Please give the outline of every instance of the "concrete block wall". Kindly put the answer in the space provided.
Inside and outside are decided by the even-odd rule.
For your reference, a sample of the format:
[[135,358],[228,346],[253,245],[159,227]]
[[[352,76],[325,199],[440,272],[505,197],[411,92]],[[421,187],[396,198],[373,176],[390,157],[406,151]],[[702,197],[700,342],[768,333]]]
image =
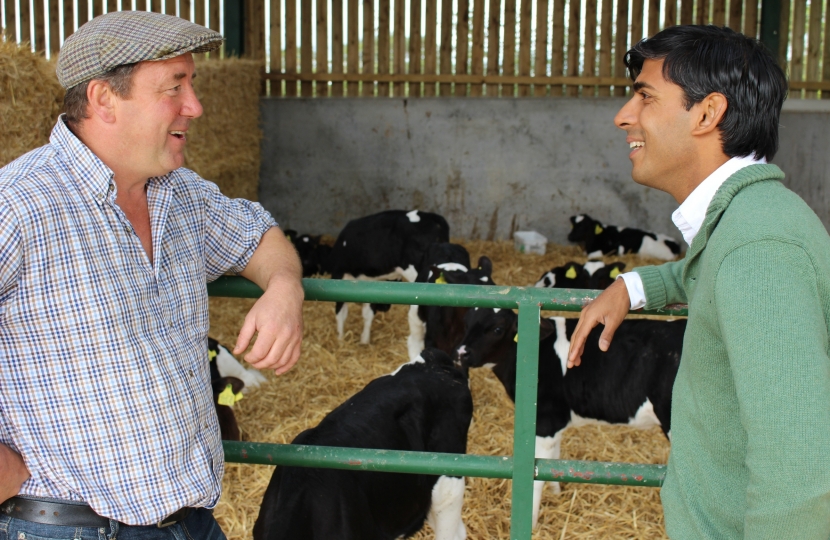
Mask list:
[[[475,239],[508,239],[515,230],[536,229],[553,242],[566,243],[570,215],[585,212],[606,223],[650,229],[682,239],[669,217],[678,204],[670,195],[637,185],[631,179],[625,134],[611,122],[625,100],[621,98],[576,99],[558,98],[496,99],[487,98],[351,99],[265,99],[261,101],[263,129],[260,201],[283,226],[303,232],[335,235],[351,219],[390,208],[419,209],[441,213],[449,220],[452,237]],[[830,101],[794,101],[786,105],[781,122],[781,150],[775,160],[787,173],[790,186],[810,203],[827,226],[830,222],[828,184],[830,180]]]

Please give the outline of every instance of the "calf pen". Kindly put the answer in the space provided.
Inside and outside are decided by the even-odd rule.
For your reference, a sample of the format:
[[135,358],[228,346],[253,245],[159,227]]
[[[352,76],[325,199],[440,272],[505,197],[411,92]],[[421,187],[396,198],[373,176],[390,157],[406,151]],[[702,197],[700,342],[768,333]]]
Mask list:
[[[506,308],[519,310],[519,356],[512,456],[448,455],[413,452],[330,448],[256,443],[225,443],[226,461],[238,463],[277,464],[397,472],[459,475],[472,477],[512,479],[510,538],[525,540],[531,537],[532,486],[534,480],[655,487],[660,486],[666,469],[661,465],[536,459],[534,455],[536,406],[534,398],[537,382],[539,317],[541,310],[578,311],[596,292],[501,286],[497,287],[436,285],[395,283],[364,283],[324,280],[304,280],[307,300],[390,303]],[[256,286],[240,278],[222,278],[208,287],[212,296],[255,298],[262,293]],[[654,315],[686,315],[684,308],[650,312]]]

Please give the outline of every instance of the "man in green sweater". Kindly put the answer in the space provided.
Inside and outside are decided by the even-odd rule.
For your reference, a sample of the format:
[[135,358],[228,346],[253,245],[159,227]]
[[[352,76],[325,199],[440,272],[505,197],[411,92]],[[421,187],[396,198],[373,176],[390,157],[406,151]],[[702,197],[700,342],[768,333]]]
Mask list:
[[681,205],[672,217],[690,247],[684,260],[635,270],[623,276],[583,310],[571,341],[568,368],[577,367],[590,329],[604,323],[599,346],[607,351],[618,326],[630,309],[652,309],[675,303],[689,303],[689,316],[680,368],[672,391],[672,449],[661,494],[668,535],[674,539],[830,539],[830,247],[830,236],[811,208],[780,183],[785,174],[768,162],[778,149],[778,122],[787,87],[784,74],[761,43],[725,28],[678,25],[637,44],[624,58],[634,83],[634,97],[618,112],[614,123],[626,132],[634,181],[670,193]]

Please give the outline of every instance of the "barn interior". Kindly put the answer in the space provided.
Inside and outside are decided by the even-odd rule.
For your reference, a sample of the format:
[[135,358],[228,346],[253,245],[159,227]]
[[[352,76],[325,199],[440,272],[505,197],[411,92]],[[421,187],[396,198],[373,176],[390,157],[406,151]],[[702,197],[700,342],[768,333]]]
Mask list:
[[[417,208],[446,215],[453,240],[467,247],[473,260],[484,254],[492,259],[497,284],[529,286],[546,270],[570,261],[585,262],[584,252],[567,242],[568,217],[584,211],[610,223],[647,229],[681,238],[668,218],[677,204],[668,196],[631,183],[623,136],[610,121],[626,97],[453,98],[396,96],[383,99],[262,96],[262,60],[229,58],[199,59],[197,92],[205,110],[189,136],[186,166],[218,184],[225,195],[259,200],[284,227],[323,236],[329,242],[350,219],[393,208]],[[244,441],[287,443],[373,379],[407,362],[407,306],[396,306],[375,318],[370,345],[358,343],[362,322],[355,314],[348,320],[345,339],[337,340],[333,304],[306,301],[303,354],[296,368],[280,378],[265,372],[268,382],[234,406]],[[592,538],[666,538],[658,488],[563,484],[562,494],[545,493],[535,539]],[[62,91],[54,79],[54,61],[5,39],[0,42],[0,166],[46,142],[61,106]],[[788,172],[787,182],[830,226],[830,155],[822,147],[830,135],[830,101],[790,99],[782,113],[781,149],[775,162]],[[561,458],[658,464],[667,462],[670,445],[659,428],[640,430],[623,426],[590,426],[566,430]],[[511,455],[513,439],[513,404],[492,372],[474,369],[471,381],[475,409],[467,452],[485,455]],[[274,467],[228,463],[216,516],[230,540],[248,539]],[[510,482],[506,480],[468,478],[463,516],[470,539],[510,538]],[[211,297],[211,337],[231,346],[252,300]],[[511,237],[516,230],[537,230],[550,240],[545,255],[516,253]],[[605,262],[623,261],[630,268],[661,262],[633,255],[604,257]],[[415,539],[434,537],[427,524]]]

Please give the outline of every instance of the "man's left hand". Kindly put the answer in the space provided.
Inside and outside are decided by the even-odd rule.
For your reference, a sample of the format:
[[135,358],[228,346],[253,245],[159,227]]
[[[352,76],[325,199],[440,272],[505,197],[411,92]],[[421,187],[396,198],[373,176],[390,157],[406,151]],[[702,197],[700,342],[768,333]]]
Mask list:
[[233,354],[238,355],[247,349],[254,335],[258,334],[251,351],[243,358],[257,369],[274,369],[275,374],[280,375],[290,370],[300,357],[303,332],[302,310],[304,295],[301,279],[302,273],[299,259],[293,246],[279,229],[273,228],[264,234],[254,254],[241,275],[254,282],[265,291],[248,313],[239,334]]

